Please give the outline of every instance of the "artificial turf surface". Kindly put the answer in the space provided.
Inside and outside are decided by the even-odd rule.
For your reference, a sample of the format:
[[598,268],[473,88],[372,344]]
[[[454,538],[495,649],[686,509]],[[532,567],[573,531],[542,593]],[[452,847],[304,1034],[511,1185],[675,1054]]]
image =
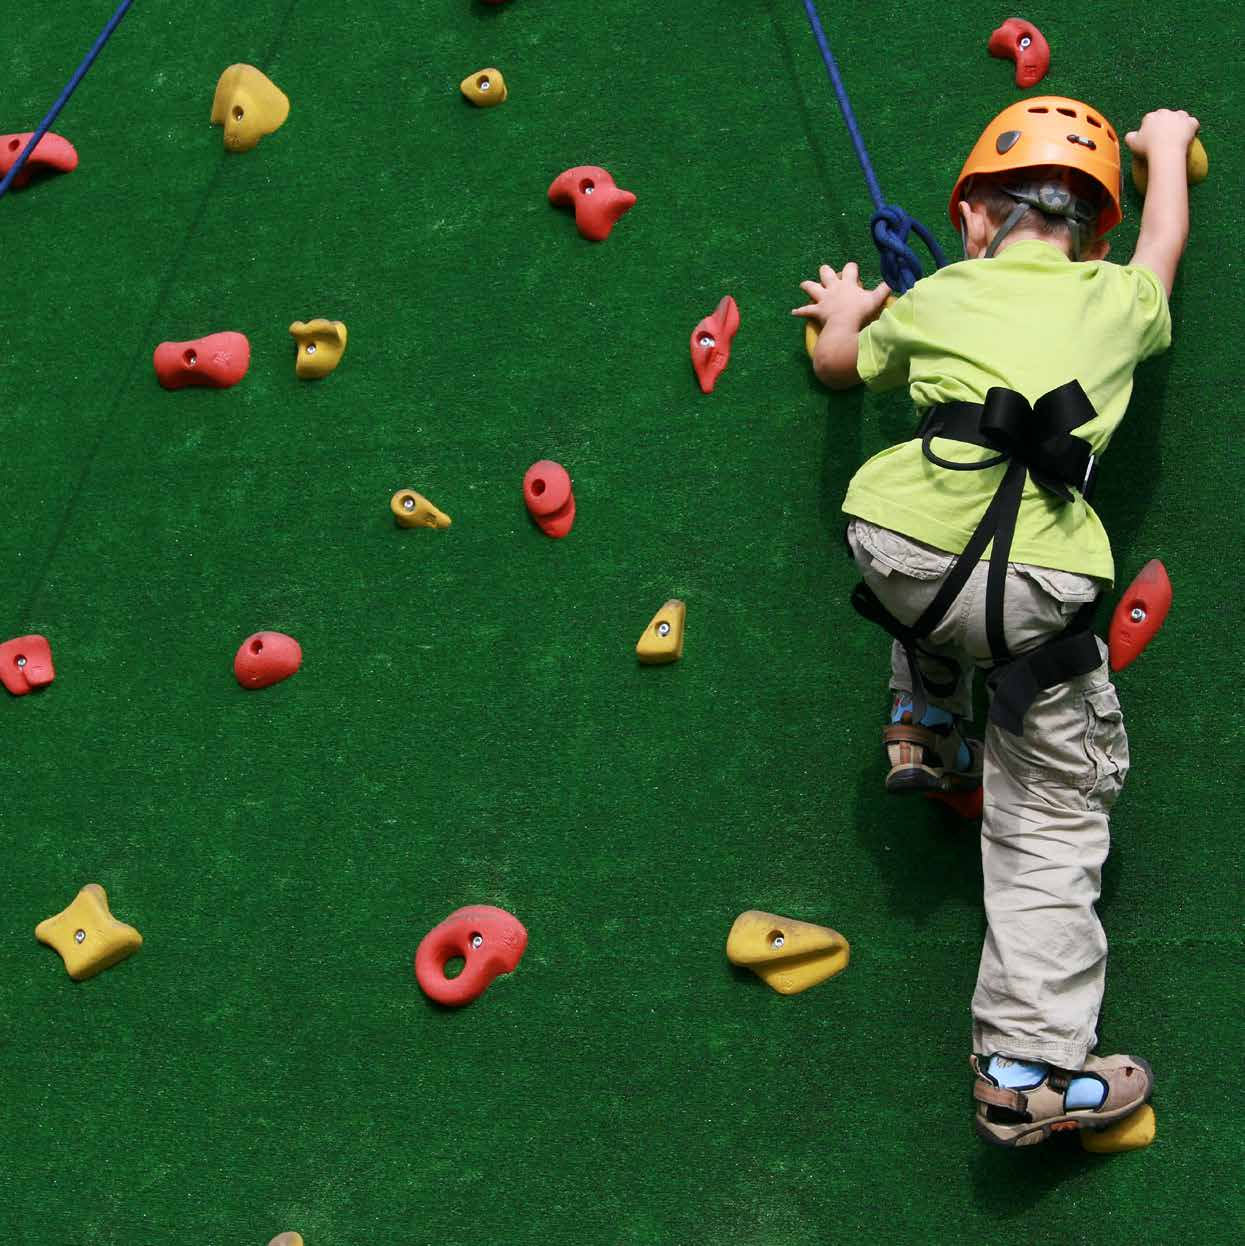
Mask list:
[[[51,638],[57,682],[24,700],[1,694],[0,1239],[8,1246],[262,1243],[292,1227],[312,1246],[520,1243],[1226,1242],[1240,1240],[1240,746],[1233,657],[1239,648],[1242,456],[1236,434],[1242,313],[1231,270],[1240,224],[1240,12],[1227,3],[1026,7],[1054,49],[1045,91],[1089,99],[1124,133],[1154,106],[1187,107],[1201,119],[1212,174],[1192,195],[1192,238],[1172,302],[1174,347],[1139,371],[1131,413],[1104,463],[1098,498],[1123,581],[1160,556],[1176,587],[1172,617],[1145,657],[1119,677],[1134,765],[1116,812],[1100,910],[1112,947],[1099,1049],[1145,1055],[1157,1073],[1158,1140],[1147,1151],[1103,1159],[1061,1142],[1016,1155],[984,1148],[970,1128],[969,1003],[983,929],[976,834],[935,808],[885,799],[878,739],[888,645],[850,611],[838,505],[856,465],[911,430],[906,396],[827,395],[812,379],[791,309],[818,263],[858,259],[876,281],[866,188],[798,0],[596,4],[458,1],[157,5],[137,3],[54,128],[78,147],[79,170],[0,200],[0,639],[35,631]],[[964,155],[987,119],[1018,96],[1009,66],[984,51],[1003,9],[925,0],[821,9],[884,190],[952,245],[944,201]],[[418,992],[410,959],[424,931],[466,902],[506,906],[531,932],[523,963],[467,1010],[441,1011]],[[32,130],[114,6],[111,0],[26,5],[0,45],[0,131]],[[834,925],[854,947],[848,972],[801,996],[782,999],[723,958],[731,919],[751,906]],[[93,880],[146,939],[137,957],[80,986],[31,932]],[[251,153],[229,156],[207,119],[217,75],[237,60],[258,64],[292,99],[289,122]],[[153,346],[228,328],[251,337],[251,372],[234,390],[165,393],[152,376]],[[604,244],[587,243],[544,195],[554,175],[572,164],[602,164],[640,200]],[[574,478],[579,517],[569,538],[551,542],[525,516],[519,481],[540,457],[561,460]],[[295,634],[306,656],[296,677],[257,694],[240,690],[229,667],[241,638],[265,627]],[[727,292],[743,313],[731,365],[709,398],[694,385],[687,335]],[[296,381],[288,323],[318,315],[345,320],[351,339],[340,369],[319,384]],[[689,604],[685,659],[666,669],[638,668],[631,650],[653,611],[675,595]],[[399,487],[419,488],[455,520],[447,532],[396,530],[386,505]],[[487,112],[466,105],[456,84],[485,64],[504,70],[511,98]],[[1114,259],[1132,253],[1141,202],[1130,186]]]

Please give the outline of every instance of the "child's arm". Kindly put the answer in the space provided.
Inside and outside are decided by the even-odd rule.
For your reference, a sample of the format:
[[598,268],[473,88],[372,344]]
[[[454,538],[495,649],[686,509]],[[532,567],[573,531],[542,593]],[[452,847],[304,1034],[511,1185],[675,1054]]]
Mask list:
[[859,383],[860,377],[857,371],[858,337],[860,331],[880,314],[890,290],[884,282],[870,292],[860,287],[857,264],[849,261],[838,276],[829,265],[821,265],[820,272],[821,281],[804,281],[800,287],[814,301],[793,310],[792,314],[813,320],[820,329],[813,360],[815,375],[831,389],[845,389]]
[[1146,114],[1138,131],[1127,133],[1124,140],[1135,156],[1142,156],[1148,163],[1148,184],[1137,246],[1130,264],[1146,267],[1158,276],[1170,295],[1178,267],[1188,236],[1188,192],[1186,170],[1187,151],[1200,123],[1186,112],[1161,109]]

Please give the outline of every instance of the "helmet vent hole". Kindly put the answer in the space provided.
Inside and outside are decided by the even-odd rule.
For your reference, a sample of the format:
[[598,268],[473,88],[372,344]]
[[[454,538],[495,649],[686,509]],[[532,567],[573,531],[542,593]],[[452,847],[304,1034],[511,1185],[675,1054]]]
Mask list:
[[1027,111],[1034,114],[1046,114],[1050,110],[1046,107],[1042,106],[1040,107],[1030,107]]
[[1060,114],[1069,117],[1075,118],[1076,114],[1074,110],[1061,107],[1059,107],[1055,110]]
[[1094,127],[1101,128],[1102,124],[1100,120],[1091,114],[1086,113],[1086,118],[1087,122]]
[[1107,127],[1107,131],[1108,135],[1112,142],[1118,144],[1118,141],[1115,132],[1109,127]]

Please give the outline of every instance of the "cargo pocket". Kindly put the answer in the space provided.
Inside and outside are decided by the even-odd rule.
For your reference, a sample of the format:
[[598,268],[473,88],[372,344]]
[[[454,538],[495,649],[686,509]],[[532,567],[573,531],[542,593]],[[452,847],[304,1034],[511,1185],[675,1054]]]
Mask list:
[[954,560],[955,555],[917,541],[904,535],[856,518],[851,525],[849,537],[868,558],[874,571],[885,578],[894,571],[916,580],[929,581],[938,579],[945,575]]
[[1010,564],[1018,574],[1034,583],[1059,604],[1060,614],[1069,618],[1083,605],[1096,599],[1102,586],[1092,577],[1084,574],[1019,563]]
[[1113,686],[1109,685],[1086,693],[1087,728],[1085,740],[1086,752],[1093,769],[1093,784],[1087,796],[1090,807],[1108,813],[1122,789],[1129,767],[1129,748],[1118,696]]

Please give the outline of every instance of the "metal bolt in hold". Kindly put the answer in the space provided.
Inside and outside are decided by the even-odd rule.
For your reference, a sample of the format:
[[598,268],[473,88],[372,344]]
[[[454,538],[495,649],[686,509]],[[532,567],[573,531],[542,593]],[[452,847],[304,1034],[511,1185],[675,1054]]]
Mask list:
[[27,664],[27,658],[24,656],[18,656],[16,660],[16,664],[19,669],[23,669]]
[[669,634],[670,630],[670,624],[665,621],[661,621],[657,627],[658,634],[663,637]]
[[74,937],[76,944],[81,944],[85,941],[86,933],[84,929],[78,929],[75,933]]
[[316,347],[315,343],[308,343],[305,348],[306,354],[310,355],[316,353]]
[[1130,612],[1130,620],[1135,623],[1139,623],[1145,620],[1146,616],[1146,612],[1141,606],[1134,606]]
[[785,937],[781,934],[775,934],[771,940],[771,946],[776,949],[783,947],[785,943]]
[[411,496],[408,495],[402,499],[401,505],[404,509],[409,511],[414,509],[415,503],[415,499]]
[[472,948],[479,948],[484,942],[482,935],[478,934],[474,934],[470,941]]
[[716,345],[716,340],[711,334],[702,334],[698,340],[698,343],[701,347],[710,348]]
[[1021,38],[1019,45],[1022,50],[1026,49],[1030,46],[1032,41],[1030,37],[1026,35]]

